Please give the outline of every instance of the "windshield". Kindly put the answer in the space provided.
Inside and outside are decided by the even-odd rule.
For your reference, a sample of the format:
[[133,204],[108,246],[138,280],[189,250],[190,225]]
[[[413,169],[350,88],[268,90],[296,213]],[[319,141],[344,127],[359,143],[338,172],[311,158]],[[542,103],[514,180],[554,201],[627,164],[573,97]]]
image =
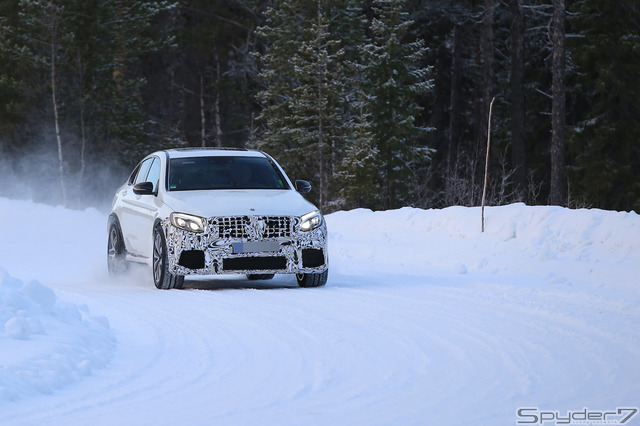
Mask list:
[[203,157],[175,158],[170,160],[169,177],[169,191],[197,190],[228,189],[289,189],[288,185],[280,172],[267,158],[261,157],[222,156],[218,157]]

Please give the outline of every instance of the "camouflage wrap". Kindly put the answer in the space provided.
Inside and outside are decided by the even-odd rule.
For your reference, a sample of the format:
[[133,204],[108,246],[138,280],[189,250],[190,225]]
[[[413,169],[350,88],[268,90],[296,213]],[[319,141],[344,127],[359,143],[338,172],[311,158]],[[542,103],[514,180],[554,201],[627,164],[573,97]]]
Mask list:
[[[206,219],[204,232],[195,233],[172,226],[169,217],[161,222],[166,237],[168,270],[177,275],[213,275],[230,273],[237,274],[294,273],[322,273],[328,268],[327,237],[326,225],[323,220],[321,226],[310,231],[300,231],[300,217],[292,216],[221,216]],[[286,259],[286,266],[281,269],[242,269],[224,270],[224,259],[277,257]],[[181,253],[191,250],[204,251],[204,268],[189,268],[179,264]],[[303,267],[303,252],[307,249],[323,250],[325,260],[321,266],[311,267]],[[271,242],[276,251],[260,252],[238,252],[238,243],[247,243],[251,244],[256,242]]]

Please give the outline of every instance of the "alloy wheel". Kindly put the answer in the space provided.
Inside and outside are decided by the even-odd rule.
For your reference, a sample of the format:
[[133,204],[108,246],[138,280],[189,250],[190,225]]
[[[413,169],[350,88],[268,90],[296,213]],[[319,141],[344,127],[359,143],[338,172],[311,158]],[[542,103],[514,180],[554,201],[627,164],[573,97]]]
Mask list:
[[164,265],[164,249],[163,245],[162,236],[157,230],[154,237],[153,258],[153,277],[156,284],[161,282],[162,278],[163,271]]

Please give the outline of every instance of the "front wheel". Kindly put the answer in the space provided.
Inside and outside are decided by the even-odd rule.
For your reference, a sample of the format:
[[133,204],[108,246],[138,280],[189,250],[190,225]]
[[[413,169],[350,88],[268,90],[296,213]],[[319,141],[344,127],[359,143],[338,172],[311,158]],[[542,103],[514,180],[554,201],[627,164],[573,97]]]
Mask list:
[[321,273],[308,273],[296,274],[297,282],[300,287],[318,287],[323,286],[326,284],[328,276],[328,269]]
[[183,288],[184,276],[172,274],[168,269],[166,242],[164,234],[160,225],[155,225],[153,233],[153,245],[152,268],[154,284],[159,289],[170,289],[174,288],[179,289]]

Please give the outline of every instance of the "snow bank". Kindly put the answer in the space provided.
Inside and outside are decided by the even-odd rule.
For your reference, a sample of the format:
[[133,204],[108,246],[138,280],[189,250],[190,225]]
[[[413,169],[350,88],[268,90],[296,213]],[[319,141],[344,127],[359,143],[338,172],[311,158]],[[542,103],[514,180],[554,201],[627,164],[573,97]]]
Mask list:
[[0,407],[3,402],[16,400],[35,394],[49,394],[54,390],[74,382],[85,376],[90,375],[93,368],[104,368],[114,352],[115,340],[106,317],[91,317],[86,308],[62,301],[56,295],[53,290],[36,281],[25,283],[8,275],[6,271],[0,268]]
[[637,292],[637,275],[640,263],[640,217],[637,213],[616,212],[593,209],[574,210],[550,206],[526,206],[522,204],[485,208],[485,233],[481,232],[481,208],[451,207],[438,210],[425,210],[412,208],[375,212],[363,209],[337,212],[327,216],[332,245],[330,251],[332,257],[367,259],[366,265],[356,261],[342,272],[362,275],[397,271],[426,276],[477,273],[526,275],[564,283],[599,284],[612,281]]

